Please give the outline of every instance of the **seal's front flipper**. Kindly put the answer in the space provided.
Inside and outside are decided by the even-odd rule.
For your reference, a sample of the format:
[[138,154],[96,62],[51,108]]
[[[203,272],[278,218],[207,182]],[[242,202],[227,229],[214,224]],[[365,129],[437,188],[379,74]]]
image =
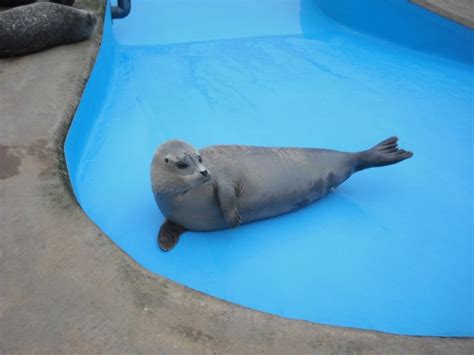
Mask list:
[[234,228],[238,227],[241,223],[241,217],[238,208],[238,201],[236,191],[234,186],[225,184],[217,184],[217,195],[220,207],[223,214],[225,220],[230,227]]
[[359,171],[367,168],[384,166],[394,164],[400,162],[413,156],[412,152],[399,149],[397,144],[398,138],[396,137],[390,137],[368,150],[356,154],[357,156],[357,163],[356,161],[355,171]]
[[161,227],[159,232],[158,239],[158,243],[160,248],[164,251],[168,251],[172,249],[176,245],[179,240],[181,234],[188,230],[184,229],[186,228],[180,226],[169,220],[166,220]]

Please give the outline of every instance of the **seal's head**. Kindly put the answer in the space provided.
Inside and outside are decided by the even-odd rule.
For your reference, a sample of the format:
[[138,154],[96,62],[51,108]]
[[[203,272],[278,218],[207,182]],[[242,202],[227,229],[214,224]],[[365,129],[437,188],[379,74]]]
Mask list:
[[210,181],[211,177],[209,171],[203,164],[199,151],[192,146],[182,141],[176,140],[172,140],[164,143],[158,147],[153,159],[151,172],[152,186],[155,197],[162,199],[177,196],[206,182]]

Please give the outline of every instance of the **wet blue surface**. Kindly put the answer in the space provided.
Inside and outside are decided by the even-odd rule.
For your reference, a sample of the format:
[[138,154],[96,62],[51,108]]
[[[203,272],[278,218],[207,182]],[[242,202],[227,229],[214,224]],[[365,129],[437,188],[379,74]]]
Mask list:
[[[328,1],[257,1],[243,0],[167,1],[136,0],[129,18],[107,24],[101,52],[67,139],[66,154],[74,190],[85,213],[120,247],[147,269],[198,290],[248,307],[296,319],[405,334],[474,336],[473,313],[473,155],[473,32],[401,0],[371,1],[341,1],[337,8]],[[415,157],[398,165],[365,171],[353,176],[331,195],[301,211],[234,229],[210,233],[186,233],[173,251],[163,254],[156,245],[156,235],[164,219],[154,202],[148,173],[154,150],[163,141],[177,137],[200,147],[215,144],[322,147],[344,150],[363,150],[391,135],[399,135],[401,147],[415,151]]]

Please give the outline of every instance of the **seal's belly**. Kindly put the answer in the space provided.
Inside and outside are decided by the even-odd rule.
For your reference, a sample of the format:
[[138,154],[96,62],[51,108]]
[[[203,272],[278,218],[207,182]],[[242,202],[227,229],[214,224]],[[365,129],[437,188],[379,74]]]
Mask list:
[[173,199],[157,201],[160,209],[164,216],[175,223],[187,229],[197,231],[210,231],[228,228],[221,212],[214,189],[211,183],[206,183]]
[[257,186],[244,194],[239,198],[239,210],[241,214],[243,222],[247,223],[258,220],[273,217],[293,211],[305,206],[319,199],[335,188],[341,181],[333,174],[330,173],[325,176],[320,178],[314,178],[309,177],[302,179],[297,183],[275,184],[273,189],[264,188],[259,190]]
[[[280,164],[279,169],[268,166],[264,163],[258,166],[253,166],[250,174],[244,175],[245,186],[239,199],[239,210],[245,223],[276,216],[296,210],[317,200],[329,193],[350,176],[352,172],[352,166],[345,157],[334,154],[331,158],[331,164],[327,164],[325,157],[313,159],[310,164],[298,160],[289,162],[284,166]],[[270,169],[273,169],[273,173],[269,174]]]

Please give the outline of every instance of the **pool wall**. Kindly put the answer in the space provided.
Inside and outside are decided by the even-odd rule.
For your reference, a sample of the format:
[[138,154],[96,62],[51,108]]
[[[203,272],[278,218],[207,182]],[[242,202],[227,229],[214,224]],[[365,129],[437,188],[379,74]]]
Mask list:
[[397,43],[403,46],[428,53],[438,55],[472,64],[474,56],[474,40],[472,30],[443,17],[435,14],[426,9],[405,0],[364,0],[360,1],[348,0],[333,1],[329,0],[314,0],[323,11],[330,17],[351,29]]
[[88,139],[97,123],[96,118],[100,116],[100,112],[104,101],[110,90],[110,86],[113,79],[115,63],[117,59],[116,44],[112,30],[112,23],[110,5],[107,5],[104,21],[101,46],[89,79],[85,87],[80,104],[77,109],[65,142],[65,153],[71,184],[78,200],[80,202],[75,180],[78,175],[78,167],[83,156],[83,152],[88,148],[83,144],[89,140]]

